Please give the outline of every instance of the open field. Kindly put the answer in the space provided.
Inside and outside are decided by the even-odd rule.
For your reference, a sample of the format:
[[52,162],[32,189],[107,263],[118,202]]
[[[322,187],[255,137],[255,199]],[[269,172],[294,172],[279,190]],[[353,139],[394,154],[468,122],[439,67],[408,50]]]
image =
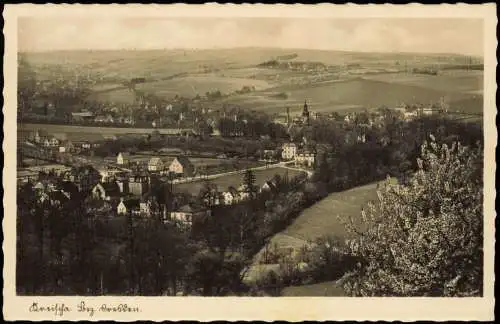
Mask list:
[[[273,168],[262,170],[258,170],[254,172],[256,179],[256,185],[261,186],[263,185],[265,181],[269,180],[276,174],[283,176],[287,173],[289,178],[291,178],[301,173],[300,172],[283,168]],[[209,181],[217,186],[220,191],[224,191],[230,186],[237,187],[241,185],[243,174],[235,174],[233,175],[229,175],[213,179]],[[202,180],[194,182],[173,185],[176,191],[182,191],[187,192],[193,194],[197,194],[206,182]]]
[[364,76],[364,79],[415,86],[449,92],[470,93],[476,91],[481,91],[483,88],[483,75],[482,71],[471,71],[457,70],[455,71],[446,71],[438,75],[407,74],[405,73],[383,74]]
[[120,88],[118,89],[114,89],[107,91],[99,91],[91,94],[88,99],[91,100],[95,100],[100,102],[120,104],[132,104],[137,101],[133,92],[125,88]]
[[161,134],[171,134],[171,130],[168,129],[136,128],[101,127],[85,126],[64,125],[42,124],[22,123],[18,123],[18,131],[27,132],[38,130],[45,130],[51,134],[59,133],[72,134],[77,134],[83,138],[80,139],[85,140],[86,135],[91,134],[100,134],[101,136],[122,135],[130,134],[135,135],[146,135],[151,134],[155,131],[157,131]]
[[[431,86],[425,86],[425,80],[431,80],[433,76],[428,76],[402,79],[392,76],[395,81],[391,81],[390,74],[379,75],[382,80],[376,80],[374,76],[337,81],[331,81],[298,86],[286,85],[245,95],[235,96],[225,99],[225,103],[236,104],[248,109],[263,110],[269,113],[284,112],[287,105],[292,113],[299,113],[302,109],[303,101],[307,100],[311,111],[324,112],[341,111],[364,108],[378,108],[382,106],[394,107],[403,103],[412,104],[420,103],[425,104],[438,102],[443,97],[449,102],[452,109],[456,107],[469,111],[482,112],[482,95],[474,94],[470,91],[481,91],[482,87],[477,76],[457,79],[457,91],[453,91],[453,86],[448,85],[435,88]],[[460,102],[464,100],[473,100],[470,107],[465,108],[461,105],[456,105],[455,102]],[[273,96],[280,93],[287,94],[287,99],[279,99]],[[443,82],[452,83],[453,77],[447,76]]]
[[[50,65],[63,64],[66,69],[80,68],[111,81],[98,81],[90,98],[100,101],[123,103],[134,103],[134,94],[123,87],[113,90],[113,86],[131,78],[144,77],[147,81],[136,88],[168,99],[176,95],[192,97],[216,90],[226,94],[239,90],[244,86],[254,86],[257,91],[242,95],[234,95],[218,100],[216,104],[230,103],[239,105],[244,108],[271,112],[283,112],[288,105],[293,113],[300,111],[302,102],[306,99],[310,102],[312,111],[324,112],[395,105],[402,103],[423,103],[436,102],[443,96],[451,104],[466,103],[472,106],[459,108],[468,111],[481,111],[482,71],[444,70],[438,75],[409,75],[405,73],[368,73],[372,71],[397,71],[406,65],[410,68],[426,66],[447,67],[465,65],[466,57],[459,55],[448,55],[401,53],[365,53],[295,49],[251,48],[240,49],[120,51],[66,51],[47,53],[23,53],[35,71],[50,69]],[[320,62],[333,68],[326,72],[310,72],[276,68],[263,68],[256,65],[279,57],[288,62]],[[287,99],[279,99],[274,96],[281,93],[287,94]],[[330,80],[341,79],[337,83]]]
[[257,90],[269,88],[270,86],[265,80],[256,80],[247,78],[225,77],[214,75],[194,75],[192,76],[179,77],[169,80],[143,83],[136,86],[137,89],[149,93],[153,93],[160,97],[170,98],[176,95],[187,97],[193,97],[197,95],[203,96],[207,92],[219,91],[223,94],[227,94],[232,93],[237,90],[241,90],[243,86],[253,87]]

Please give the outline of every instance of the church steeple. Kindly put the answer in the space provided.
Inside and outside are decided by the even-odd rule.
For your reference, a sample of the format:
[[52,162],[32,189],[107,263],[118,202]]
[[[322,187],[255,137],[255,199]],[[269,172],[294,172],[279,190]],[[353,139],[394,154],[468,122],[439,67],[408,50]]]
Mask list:
[[310,113],[309,112],[307,102],[305,99],[302,115],[303,121],[307,124],[309,124]]

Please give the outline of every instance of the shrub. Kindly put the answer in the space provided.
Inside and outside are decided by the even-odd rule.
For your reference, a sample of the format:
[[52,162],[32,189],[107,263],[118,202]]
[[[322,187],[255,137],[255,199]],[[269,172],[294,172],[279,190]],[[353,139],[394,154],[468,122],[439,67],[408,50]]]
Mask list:
[[356,296],[478,296],[482,294],[483,230],[483,213],[482,209],[483,197],[482,170],[483,153],[481,147],[472,148],[456,143],[449,147],[445,145],[439,146],[431,135],[431,142],[422,146],[421,157],[418,161],[418,170],[407,185],[386,185],[379,193],[379,203],[371,206],[362,214],[365,228],[356,227],[352,222],[346,228],[356,236],[349,244],[351,252],[364,260],[352,274],[345,278],[344,287],[347,293]]

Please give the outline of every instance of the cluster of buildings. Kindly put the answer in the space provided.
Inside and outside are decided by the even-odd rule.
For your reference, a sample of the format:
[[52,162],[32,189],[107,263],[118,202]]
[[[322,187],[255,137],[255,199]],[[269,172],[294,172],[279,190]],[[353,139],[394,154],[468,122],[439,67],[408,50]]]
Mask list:
[[430,116],[443,113],[444,112],[446,112],[446,110],[440,108],[436,108],[431,106],[423,107],[417,107],[413,106],[403,105],[404,106],[394,108],[393,110],[397,112],[406,120],[410,120],[423,116]]
[[140,218],[159,217],[164,221],[170,221],[185,225],[191,225],[194,216],[209,215],[210,211],[201,204],[190,203],[181,205],[174,205],[172,210],[168,211],[166,202],[160,203],[158,197],[153,194],[153,187],[162,184],[160,179],[153,174],[146,173],[124,172],[115,173],[104,176],[94,167],[88,165],[86,166],[60,169],[55,172],[47,166],[44,171],[23,180],[19,185],[20,188],[30,188],[35,194],[36,203],[47,204],[54,206],[60,206],[73,199],[78,195],[86,199],[85,207],[97,216],[108,217],[114,217],[132,215]]
[[102,144],[97,141],[92,142],[85,140],[79,140],[79,141],[64,139],[65,136],[60,136],[60,138],[54,135],[49,135],[48,132],[41,130],[36,130],[30,134],[26,140],[44,148],[57,151],[60,153],[78,153],[96,148]]
[[282,155],[281,153],[282,160],[289,161],[294,161],[296,165],[300,165],[309,167],[313,167],[316,161],[317,152],[313,149],[305,148],[301,148],[298,144],[292,143],[285,143],[282,147]]
[[78,112],[74,112],[70,115],[73,122],[87,122],[85,123],[93,122],[97,124],[112,124],[135,125],[135,119],[130,116],[113,116],[112,114],[100,115],[96,115],[92,112],[88,111],[82,111]]
[[[160,157],[152,157],[148,162],[146,168],[148,172],[161,175],[166,175],[170,174],[176,177],[191,177],[195,174],[196,170],[194,164],[190,161],[188,157],[182,156],[178,156],[169,164],[165,163]],[[116,159],[116,164],[119,166],[126,167],[131,165],[130,157],[130,153],[126,152],[119,152]]]

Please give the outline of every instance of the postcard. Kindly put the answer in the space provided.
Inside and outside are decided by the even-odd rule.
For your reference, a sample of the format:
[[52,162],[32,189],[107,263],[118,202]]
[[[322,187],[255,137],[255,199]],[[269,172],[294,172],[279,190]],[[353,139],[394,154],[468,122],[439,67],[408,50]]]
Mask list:
[[300,321],[307,320],[492,320],[494,316],[494,275],[496,104],[496,4],[470,5],[225,5],[216,3],[200,5],[46,5],[22,4],[5,6],[3,187],[4,317],[8,320],[195,320],[199,321],[228,320]]

